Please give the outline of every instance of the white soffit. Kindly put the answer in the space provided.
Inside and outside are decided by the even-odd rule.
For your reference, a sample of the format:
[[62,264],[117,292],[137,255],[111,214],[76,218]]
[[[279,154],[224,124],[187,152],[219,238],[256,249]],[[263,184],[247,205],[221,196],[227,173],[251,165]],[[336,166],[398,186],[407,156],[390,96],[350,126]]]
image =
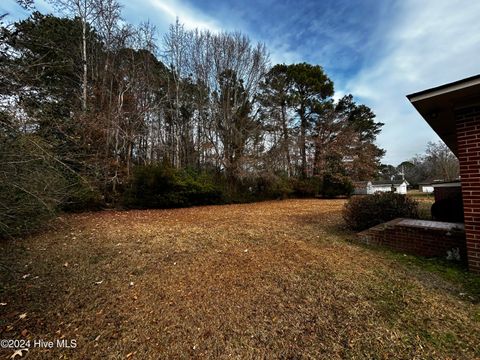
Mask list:
[[480,77],[475,79],[471,79],[461,83],[453,84],[450,86],[443,87],[440,89],[431,89],[433,91],[422,94],[420,94],[409,99],[412,103],[415,102],[448,93],[464,89],[476,85],[480,85]]

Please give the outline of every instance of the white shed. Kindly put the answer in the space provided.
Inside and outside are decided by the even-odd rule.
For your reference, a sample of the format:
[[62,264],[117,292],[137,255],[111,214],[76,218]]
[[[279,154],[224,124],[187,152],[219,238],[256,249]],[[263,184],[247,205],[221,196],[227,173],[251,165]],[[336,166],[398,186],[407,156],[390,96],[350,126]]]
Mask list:
[[355,189],[354,194],[360,195],[364,195],[373,194],[377,192],[391,192],[393,187],[395,193],[402,194],[407,194],[407,189],[408,183],[405,179],[401,181],[371,181],[357,182],[353,185],[355,185]]
[[433,193],[434,189],[433,184],[429,183],[419,183],[419,191],[425,193]]

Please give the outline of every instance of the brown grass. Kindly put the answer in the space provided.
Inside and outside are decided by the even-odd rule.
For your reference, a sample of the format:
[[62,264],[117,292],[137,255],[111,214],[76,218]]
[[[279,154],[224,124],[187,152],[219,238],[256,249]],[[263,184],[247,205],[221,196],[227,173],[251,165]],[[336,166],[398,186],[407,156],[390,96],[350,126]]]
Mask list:
[[[2,271],[0,294],[0,314],[0,338],[21,339],[77,339],[76,349],[30,349],[29,358],[109,359],[212,358],[257,359],[261,358],[362,359],[418,358],[469,359],[480,358],[480,305],[464,294],[458,284],[448,282],[437,275],[405,264],[384,252],[366,248],[347,241],[353,235],[342,228],[341,211],[344,200],[288,200],[288,201],[169,210],[88,213],[64,217],[57,229],[18,241],[1,243],[1,262],[9,271]],[[14,352],[3,350],[0,358],[7,358]],[[27,314],[26,319],[18,319],[23,312]]]
[[431,211],[431,205],[435,202],[434,198],[434,194],[430,193],[423,193],[418,190],[409,190],[407,195],[413,199],[418,202],[418,210],[420,218],[426,220],[432,220]]

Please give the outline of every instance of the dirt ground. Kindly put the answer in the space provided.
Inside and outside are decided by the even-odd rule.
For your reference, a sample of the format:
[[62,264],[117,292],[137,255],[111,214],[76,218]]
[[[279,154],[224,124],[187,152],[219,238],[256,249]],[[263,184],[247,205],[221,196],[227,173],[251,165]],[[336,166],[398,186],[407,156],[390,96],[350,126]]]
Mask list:
[[[117,212],[109,211],[64,216],[57,221],[56,228],[28,238],[0,243],[0,339],[30,340],[29,351],[21,353],[31,359],[178,359],[195,358],[274,359],[480,359],[480,304],[458,284],[416,266],[410,266],[384,251],[366,248],[351,241],[353,234],[343,228],[341,213],[344,200],[285,200],[250,204],[202,207],[184,209]],[[12,357],[14,349],[0,349],[0,359]],[[54,348],[46,348],[46,341],[54,341]],[[58,346],[72,345],[74,340],[76,347],[68,349]]]

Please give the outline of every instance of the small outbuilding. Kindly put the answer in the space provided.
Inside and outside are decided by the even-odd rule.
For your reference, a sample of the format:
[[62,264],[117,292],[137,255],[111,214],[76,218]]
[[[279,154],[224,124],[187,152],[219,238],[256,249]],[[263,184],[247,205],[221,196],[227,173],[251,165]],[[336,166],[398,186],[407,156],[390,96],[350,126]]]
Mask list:
[[480,273],[480,74],[472,77],[412,94],[407,97],[413,105],[426,121],[458,158],[460,163],[461,191],[463,200],[464,224],[465,224],[467,257],[469,269],[474,272]]
[[381,181],[371,181],[355,182],[354,185],[355,187],[354,194],[359,195],[368,195],[373,194],[379,192],[395,192],[401,194],[407,194],[407,189],[408,183],[406,180],[396,181],[392,181],[385,180]]
[[433,193],[434,191],[434,187],[432,183],[428,182],[426,183],[420,183],[418,184],[419,190],[420,192],[425,193]]

